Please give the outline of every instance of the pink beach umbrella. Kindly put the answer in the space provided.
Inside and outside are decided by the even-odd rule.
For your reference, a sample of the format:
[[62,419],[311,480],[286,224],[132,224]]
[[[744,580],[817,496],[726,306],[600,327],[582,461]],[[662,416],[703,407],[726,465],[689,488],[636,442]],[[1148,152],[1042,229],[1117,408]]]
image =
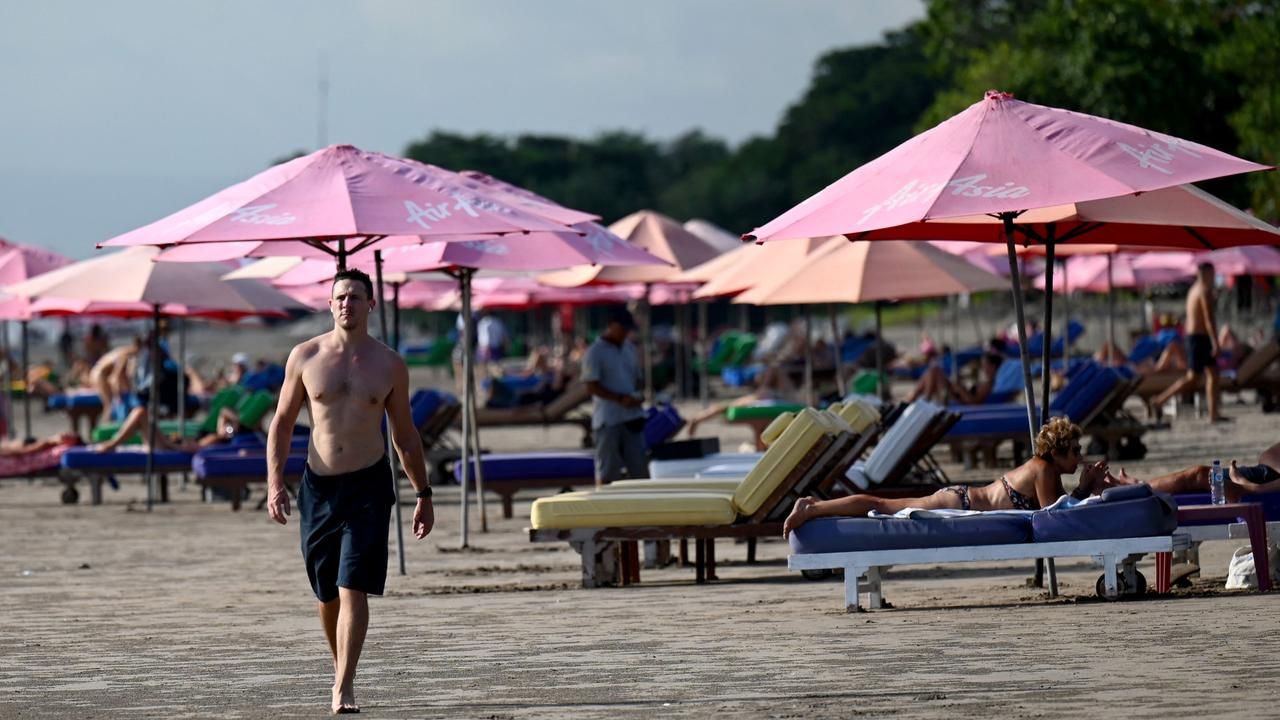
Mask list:
[[[991,91],[975,105],[857,169],[745,237],[761,241],[843,234],[855,239],[969,239],[1006,243],[1011,270],[1031,435],[1038,428],[1026,344],[1020,280],[1016,272],[1015,237],[1020,234],[1034,242],[1053,246],[1086,235],[1098,243],[1111,221],[1073,220],[1066,210],[1084,202],[1105,200],[1142,193],[1152,193],[1192,182],[1268,168],[1189,141],[1102,118],[1022,102],[1005,93]],[[1169,218],[1189,208],[1161,204],[1135,225],[1173,226]],[[1224,233],[1226,245],[1276,242],[1257,238],[1257,227]],[[1065,217],[1032,224],[1028,211],[1054,208]],[[1046,328],[1044,390],[1047,397],[1050,304],[1046,302]],[[1191,233],[1186,242],[1171,241],[1165,229],[1158,245],[1203,244]],[[1134,233],[1126,242],[1152,245],[1150,234]],[[1180,196],[1203,194],[1189,189]]]
[[419,236],[444,237],[475,234],[501,234],[560,229],[564,226],[465,187],[453,174],[384,154],[360,150],[350,145],[335,145],[269,169],[160,220],[102,243],[103,247],[141,245],[182,245],[194,243],[300,241],[345,263],[346,255],[390,236]]
[[[37,246],[13,243],[0,237],[0,289],[73,263],[72,259],[58,253]],[[15,298],[7,302],[0,319],[16,320],[20,323],[21,365],[24,382],[27,375],[29,360],[28,323],[31,316],[27,299]],[[24,428],[25,438],[31,438],[30,402],[28,393],[24,393],[23,402]],[[8,420],[8,389],[10,382],[7,361],[1,374],[6,388],[4,398],[6,418]],[[3,341],[6,358],[8,354],[7,323],[3,330]]]
[[1206,254],[1200,259],[1212,263],[1217,273],[1230,276],[1251,275],[1280,275],[1280,251],[1273,247],[1261,246],[1239,246],[1212,251]]
[[[146,303],[152,307],[153,329],[152,361],[154,378],[159,376],[158,330],[160,316],[165,305],[176,304],[189,308],[196,305],[206,311],[239,314],[279,313],[302,308],[299,303],[263,283],[251,280],[224,281],[220,278],[227,270],[225,265],[214,263],[153,263],[160,248],[138,247],[102,255],[66,266],[10,287],[10,293],[30,298],[56,298],[63,301],[80,301],[104,303]],[[150,395],[150,447],[146,471],[149,509],[153,501],[152,467],[158,406],[158,392]]]

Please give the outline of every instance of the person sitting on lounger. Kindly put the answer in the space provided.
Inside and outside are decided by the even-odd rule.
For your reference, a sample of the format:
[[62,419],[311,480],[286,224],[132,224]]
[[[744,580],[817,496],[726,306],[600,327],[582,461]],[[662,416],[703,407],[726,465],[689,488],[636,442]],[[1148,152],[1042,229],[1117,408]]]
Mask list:
[[[1228,502],[1236,502],[1242,494],[1280,491],[1280,441],[1261,453],[1257,465],[1240,465],[1234,459],[1229,462],[1228,472],[1231,482],[1226,485],[1225,494]],[[1145,482],[1155,490],[1172,494],[1195,493],[1210,493],[1209,473],[1211,468],[1207,465],[1198,465],[1144,481],[1127,473],[1122,466],[1116,473],[1108,472],[1103,480],[1105,485],[1125,485]]]
[[[195,452],[206,447],[227,442],[242,432],[260,432],[260,428],[246,428],[241,425],[239,417],[233,409],[224,407],[219,412],[215,431],[195,438],[169,437],[162,433],[157,434],[157,449],[162,451]],[[147,445],[147,431],[148,415],[146,406],[142,405],[132,409],[113,437],[93,447],[96,452],[112,452],[136,434],[142,433],[143,445]]]
[[789,376],[776,362],[767,366],[755,379],[755,389],[751,393],[732,400],[714,403],[688,421],[687,428],[687,437],[695,437],[699,425],[713,418],[721,416],[731,407],[747,406],[765,401],[794,402],[797,396],[797,391]]
[[[1062,417],[1052,419],[1042,427],[1035,440],[1035,456],[992,483],[981,487],[959,486],[946,487],[928,496],[911,498],[883,498],[862,494],[822,501],[810,497],[800,498],[784,523],[784,537],[810,519],[827,516],[864,516],[872,510],[890,515],[906,508],[975,510],[979,511],[1012,509],[1035,510],[1052,504],[1065,494],[1061,476],[1075,473],[1081,462],[1080,427]],[[1104,460],[1081,468],[1078,488],[1071,494],[1077,498],[1087,497],[1102,487],[1109,467]]]

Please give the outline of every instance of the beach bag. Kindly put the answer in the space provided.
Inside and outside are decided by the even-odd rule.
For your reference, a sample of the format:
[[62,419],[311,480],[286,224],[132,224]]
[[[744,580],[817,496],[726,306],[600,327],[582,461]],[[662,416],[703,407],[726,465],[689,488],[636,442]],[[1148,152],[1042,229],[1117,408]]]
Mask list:
[[[1236,550],[1229,565],[1226,589],[1257,589],[1258,585],[1255,562],[1252,551],[1243,547]],[[1277,566],[1280,561],[1280,546],[1268,544],[1268,564],[1273,583],[1280,580],[1280,570]]]

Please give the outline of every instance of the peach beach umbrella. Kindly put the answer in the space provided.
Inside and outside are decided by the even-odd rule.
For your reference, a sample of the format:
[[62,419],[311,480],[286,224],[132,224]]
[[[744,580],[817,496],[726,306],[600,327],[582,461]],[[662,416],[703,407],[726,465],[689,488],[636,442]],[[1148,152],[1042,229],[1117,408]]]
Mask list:
[[[790,272],[736,296],[733,303],[762,305],[875,302],[877,338],[881,332],[880,312],[882,301],[926,298],[1003,289],[1009,282],[1004,278],[987,272],[956,256],[928,244],[903,241],[871,242],[827,242]],[[878,366],[883,393],[883,368]],[[883,360],[881,354],[877,353],[878,364]]]
[[[538,279],[545,284],[560,287],[575,287],[598,284],[621,284],[642,283],[649,287],[657,283],[676,282],[680,273],[702,264],[722,254],[714,245],[687,230],[672,218],[651,210],[640,210],[612,223],[608,229],[628,242],[644,249],[669,263],[667,267],[579,267],[543,275]],[[651,335],[650,300],[642,300],[641,331],[644,344],[649,344]],[[643,359],[646,399],[653,399],[651,359],[648,352],[642,352]]]
[[[1099,117],[1017,101],[1009,94],[990,90],[980,102],[855,170],[745,237],[761,241],[843,234],[853,239],[968,239],[1006,243],[1010,264],[1030,428],[1034,436],[1037,423],[1026,344],[1020,280],[1013,251],[1016,234],[1049,246],[1089,234],[1092,242],[1108,242],[1109,223],[1093,221],[1033,223],[1028,211],[1151,192],[1208,179],[1270,168],[1192,142]],[[1151,245],[1150,235],[1132,232],[1124,242]],[[1181,245],[1160,232],[1159,245]],[[972,219],[993,216],[999,224],[975,223]],[[1046,321],[1046,366],[1048,362],[1049,328]],[[1150,224],[1168,222],[1158,216]],[[1247,244],[1228,240],[1223,244]]]

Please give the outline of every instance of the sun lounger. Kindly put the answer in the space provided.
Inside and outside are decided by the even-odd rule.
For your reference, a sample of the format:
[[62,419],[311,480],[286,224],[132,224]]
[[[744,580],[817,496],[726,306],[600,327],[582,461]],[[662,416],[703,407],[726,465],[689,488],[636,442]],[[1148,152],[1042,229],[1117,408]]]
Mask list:
[[[265,450],[216,448],[200,452],[189,460],[189,468],[194,472],[197,482],[208,488],[221,488],[230,497],[232,511],[239,510],[246,491],[250,484],[266,483],[267,467]],[[300,481],[306,462],[305,447],[302,452],[293,451],[287,456],[284,471],[286,485],[295,486]]]
[[625,560],[635,553],[622,551],[623,563],[614,565],[613,552],[618,542],[631,549],[638,540],[695,539],[698,551],[698,581],[714,573],[714,555],[709,540],[719,537],[758,537],[780,533],[780,522],[797,495],[806,493],[813,477],[829,471],[832,456],[852,437],[833,416],[806,407],[793,417],[783,416],[774,421],[785,427],[749,474],[735,486],[733,493],[662,488],[663,481],[640,481],[612,486],[598,492],[567,493],[533,502],[530,536],[532,542],[569,541],[582,555],[584,587],[594,587],[611,579],[638,580],[638,566]]
[[729,407],[725,412],[726,422],[733,424],[747,424],[752,430],[757,449],[763,451],[767,445],[761,436],[765,428],[776,418],[785,413],[793,413],[798,412],[806,406],[804,404],[767,400],[748,405]]
[[818,518],[803,525],[790,536],[789,568],[804,572],[844,570],[845,607],[850,613],[860,610],[859,592],[868,592],[872,609],[883,607],[883,569],[893,565],[934,564],[1085,556],[1099,559],[1105,570],[1097,585],[1098,594],[1112,599],[1121,593],[1141,593],[1146,583],[1133,564],[1145,553],[1167,552],[1189,546],[1189,536],[1177,532],[1176,510],[1171,500],[1143,486],[1109,489],[1097,502],[1073,507],[1030,512],[1008,511],[968,514],[916,510],[908,517]]
[[555,424],[567,424],[579,426],[583,431],[582,447],[589,448],[593,446],[591,416],[574,412],[592,398],[584,383],[574,382],[561,395],[545,405],[528,405],[511,408],[477,408],[476,421],[479,427],[500,427],[547,426]]
[[[210,400],[208,412],[199,420],[191,420],[185,423],[185,435],[192,438],[215,432],[217,428],[218,414],[225,407],[233,408],[241,426],[248,428],[258,427],[266,413],[274,407],[275,400],[271,393],[264,390],[248,393],[241,389],[225,388]],[[114,436],[120,427],[120,423],[106,423],[95,428],[92,436],[93,442],[105,442]],[[179,432],[179,422],[172,420],[165,420],[157,423],[157,432],[166,435],[173,435]],[[131,438],[126,439],[126,444],[138,444],[144,442],[140,434],[136,434]]]
[[[81,437],[87,436],[99,419],[103,411],[103,406],[101,398],[95,390],[74,390],[58,395],[52,395],[46,398],[46,408],[51,411],[62,411],[66,413],[70,422],[72,432]],[[83,418],[86,422],[85,433],[80,433],[80,422]]]
[[877,485],[899,484],[917,462],[926,462],[926,482],[946,482],[946,476],[932,459],[924,460],[937,440],[958,420],[958,415],[928,401],[917,400],[905,408],[898,419],[885,431],[866,461],[854,462],[844,473],[844,477],[853,485],[856,492],[865,492]]
[[[1255,390],[1266,412],[1276,408],[1280,390],[1280,339],[1274,337],[1248,354],[1234,370],[1220,373],[1219,388],[1221,392],[1239,393],[1245,390]],[[1154,399],[1186,375],[1186,370],[1169,370],[1143,374],[1134,392],[1146,404],[1149,414],[1154,415],[1156,410],[1152,405]],[[1203,390],[1203,378],[1199,377],[1187,387],[1186,392],[1197,393]]]
[[[117,485],[115,478],[122,475],[144,475],[146,470],[148,454],[145,448],[124,446],[113,452],[98,452],[86,447],[71,449],[61,456],[61,479],[64,486],[62,501],[70,505],[78,501],[79,493],[75,486],[81,479],[89,484],[92,505],[102,504],[102,483]],[[193,454],[184,452],[156,452],[153,457],[152,470],[158,477],[159,502],[169,502],[168,474],[190,472]]]
[[61,476],[61,458],[68,451],[77,447],[69,443],[57,445],[37,451],[0,456],[0,480],[17,479],[55,478]]

